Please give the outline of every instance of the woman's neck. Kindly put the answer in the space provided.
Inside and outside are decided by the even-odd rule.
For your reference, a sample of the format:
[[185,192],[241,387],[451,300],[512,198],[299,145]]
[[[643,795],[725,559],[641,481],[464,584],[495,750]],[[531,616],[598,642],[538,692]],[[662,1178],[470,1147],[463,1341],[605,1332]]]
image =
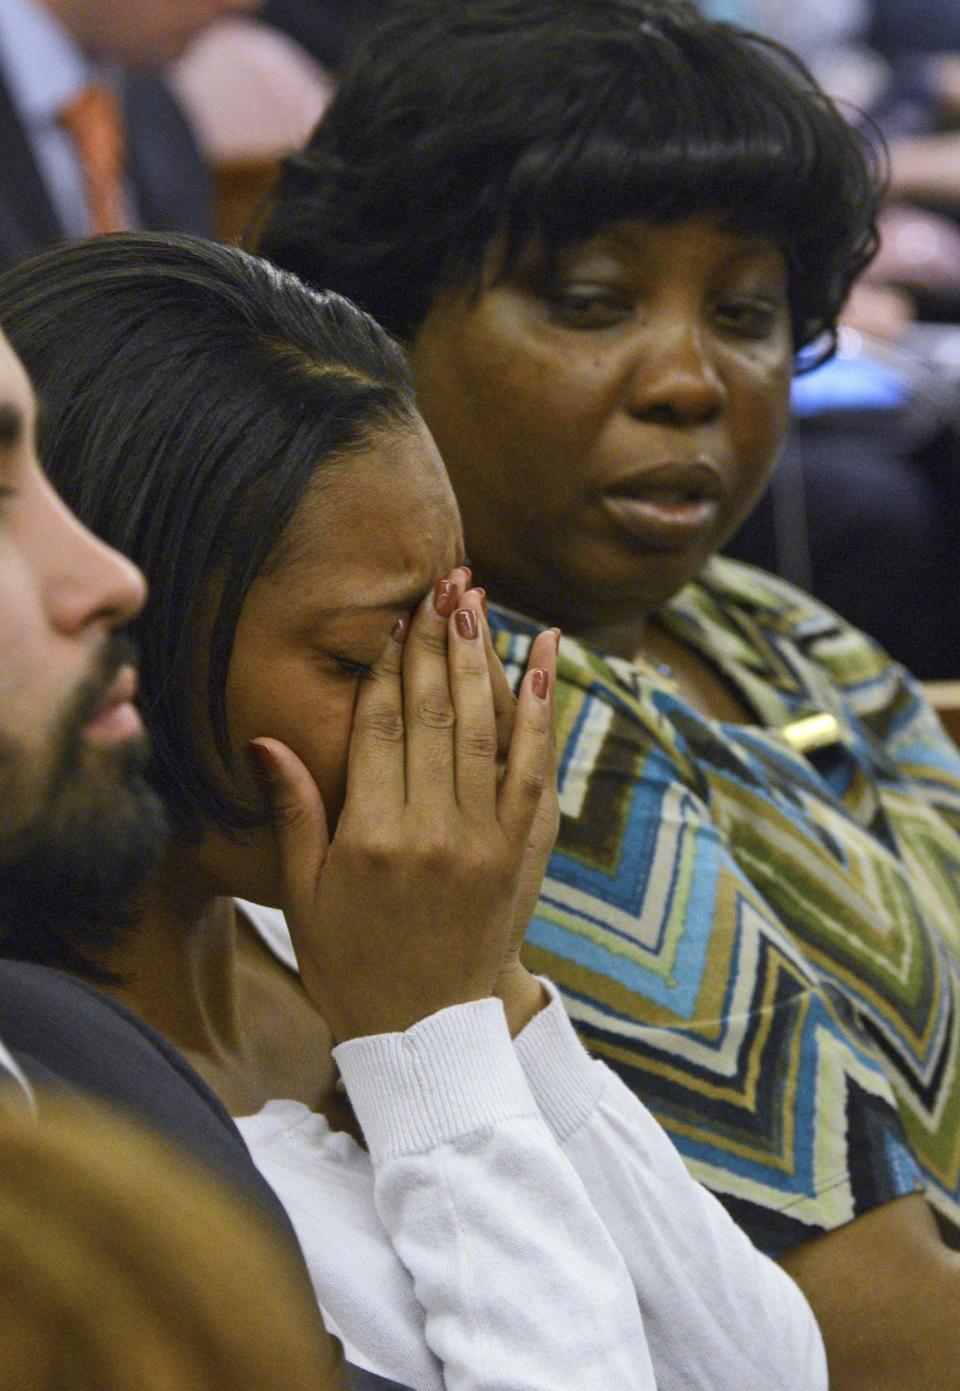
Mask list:
[[542,623],[546,626],[558,626],[569,636],[587,641],[604,652],[632,660],[642,651],[651,629],[651,615],[639,608],[600,616],[582,611],[571,597],[561,598],[554,595],[539,597],[524,588],[517,593],[514,587],[490,582],[489,591],[491,601]]
[[632,662],[642,659],[652,664],[672,680],[686,701],[706,717],[734,723],[753,723],[757,716],[726,675],[687,641],[655,617],[662,609],[645,610],[638,605],[638,612],[626,615],[622,612],[600,618],[576,609],[571,601],[561,602],[511,599],[509,589],[491,587],[491,599],[541,622],[558,624],[566,634],[588,642],[605,654],[620,657]]
[[646,651],[652,635],[655,631],[646,617],[641,615],[638,619],[619,622],[599,621],[578,623],[576,629],[571,629],[571,635],[583,639],[604,653],[632,660]]
[[239,1005],[237,923],[233,901],[197,886],[195,874],[186,873],[179,852],[170,852],[158,871],[138,895],[134,907],[135,923],[116,947],[98,959],[119,978],[118,983],[105,987],[115,998],[142,1017],[184,1052],[217,1057],[238,1049],[242,1040]]
[[118,946],[97,960],[120,979],[103,987],[175,1045],[234,1115],[254,1114],[270,1099],[289,1097],[326,1113],[334,1128],[351,1129],[351,1116],[336,1091],[331,1033],[296,977],[272,955],[238,913],[232,898],[217,895],[211,886],[202,887],[202,875],[192,856],[173,850],[135,901],[135,924]]

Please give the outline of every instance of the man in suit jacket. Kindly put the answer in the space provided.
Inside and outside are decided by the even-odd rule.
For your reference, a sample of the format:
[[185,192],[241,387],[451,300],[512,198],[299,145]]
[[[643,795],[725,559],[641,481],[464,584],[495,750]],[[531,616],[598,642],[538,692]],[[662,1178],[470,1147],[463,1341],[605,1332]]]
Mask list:
[[0,265],[0,269],[60,239],[86,235],[96,230],[89,207],[82,159],[61,117],[65,106],[93,83],[106,84],[118,100],[125,128],[126,164],[122,193],[127,225],[152,229],[209,233],[211,188],[209,174],[186,119],[157,69],[177,56],[200,29],[220,14],[258,9],[260,0],[0,0]]

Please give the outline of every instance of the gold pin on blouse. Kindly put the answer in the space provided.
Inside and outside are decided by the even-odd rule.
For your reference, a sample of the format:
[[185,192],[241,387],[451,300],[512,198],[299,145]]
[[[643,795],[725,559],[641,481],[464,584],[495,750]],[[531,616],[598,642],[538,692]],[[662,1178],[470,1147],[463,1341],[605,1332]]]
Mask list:
[[788,744],[796,751],[804,754],[836,744],[840,741],[840,726],[835,716],[826,712],[822,712],[800,718],[781,727],[779,731]]

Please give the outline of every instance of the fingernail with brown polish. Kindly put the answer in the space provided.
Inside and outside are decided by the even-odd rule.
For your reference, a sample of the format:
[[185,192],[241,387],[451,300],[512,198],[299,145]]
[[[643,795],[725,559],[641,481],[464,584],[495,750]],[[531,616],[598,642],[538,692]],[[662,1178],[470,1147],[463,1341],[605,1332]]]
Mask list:
[[463,638],[471,641],[477,639],[479,630],[476,615],[469,608],[457,609],[455,620],[458,633]]
[[479,596],[485,617],[488,616],[488,605],[485,588],[477,586],[474,588],[474,592]]
[[406,637],[409,624],[409,616],[405,614],[399,617],[396,622],[391,631],[391,638],[398,644],[402,644]]
[[531,676],[531,683],[534,694],[540,699],[544,701],[547,697],[549,688],[549,681],[547,672],[543,669],[537,668],[532,671]]
[[438,616],[445,618],[449,616],[455,605],[457,597],[457,589],[455,584],[448,579],[437,580],[434,590],[433,601],[435,610]]

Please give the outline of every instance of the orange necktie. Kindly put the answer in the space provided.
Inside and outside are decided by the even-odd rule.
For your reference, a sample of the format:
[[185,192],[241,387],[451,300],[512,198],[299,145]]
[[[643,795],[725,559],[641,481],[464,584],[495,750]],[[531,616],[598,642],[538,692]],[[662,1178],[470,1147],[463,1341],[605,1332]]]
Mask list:
[[120,105],[111,88],[102,82],[87,87],[61,109],[59,120],[74,141],[83,170],[93,232],[102,233],[128,229],[130,225],[126,212],[123,193],[125,154],[124,122]]

